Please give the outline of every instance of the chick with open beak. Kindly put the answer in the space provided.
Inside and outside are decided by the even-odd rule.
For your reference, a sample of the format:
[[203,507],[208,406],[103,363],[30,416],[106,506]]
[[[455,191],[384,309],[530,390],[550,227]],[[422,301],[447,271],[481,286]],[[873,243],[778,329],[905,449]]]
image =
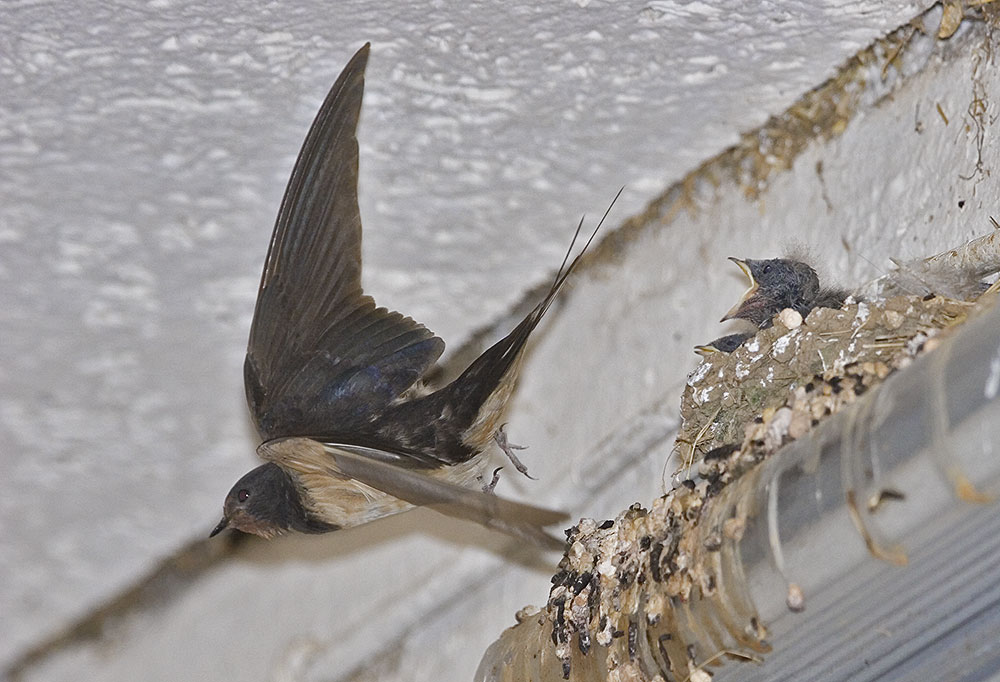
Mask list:
[[721,321],[736,319],[748,320],[760,329],[771,327],[773,317],[782,310],[788,308],[794,309],[804,317],[815,307],[840,307],[845,297],[845,292],[820,287],[819,279],[814,269],[804,262],[781,258],[760,260],[731,258],[747,277],[751,284],[739,301],[726,314]]

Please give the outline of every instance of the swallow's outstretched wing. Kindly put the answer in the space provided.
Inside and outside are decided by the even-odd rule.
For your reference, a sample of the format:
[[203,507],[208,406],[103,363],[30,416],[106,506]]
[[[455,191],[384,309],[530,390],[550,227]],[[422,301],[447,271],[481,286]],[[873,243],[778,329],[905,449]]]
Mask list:
[[357,198],[358,152],[356,130],[360,113],[369,48],[367,44],[356,53],[329,92],[303,144],[283,198],[264,267],[244,366],[247,398],[256,426],[264,439],[326,431],[332,423],[349,432],[413,385],[441,355],[445,344],[422,325],[397,313],[379,307],[361,291],[361,223]]
[[263,458],[305,475],[324,474],[334,480],[348,477],[413,505],[428,507],[446,515],[477,522],[483,525],[532,542],[546,548],[561,549],[565,543],[545,531],[543,527],[564,521],[569,517],[564,513],[503,499],[492,494],[451,482],[446,476],[456,473],[453,467],[430,469],[415,468],[411,458],[372,448],[345,444],[323,443],[307,438],[287,438],[262,444],[257,453]]
[[[571,257],[584,222],[578,225],[572,241],[546,295],[510,333],[485,351],[453,382],[429,395],[392,405],[375,425],[384,442],[400,443],[412,459],[427,466],[438,466],[463,462],[486,448],[501,426],[506,406],[515,386],[527,341],[586,252],[622,190],[620,190],[578,255]],[[405,431],[398,427],[405,424]]]

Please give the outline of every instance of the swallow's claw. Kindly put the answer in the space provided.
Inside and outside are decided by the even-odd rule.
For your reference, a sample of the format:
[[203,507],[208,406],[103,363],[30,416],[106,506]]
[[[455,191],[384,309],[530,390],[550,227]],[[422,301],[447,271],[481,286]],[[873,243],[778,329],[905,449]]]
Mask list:
[[504,467],[497,467],[493,472],[491,481],[483,485],[482,489],[484,493],[488,493],[490,494],[494,493],[496,485],[498,484],[500,476],[500,472]]
[[514,450],[522,450],[527,449],[526,446],[521,446],[509,443],[504,429],[506,425],[501,425],[494,434],[494,440],[498,446],[505,454],[520,473],[533,480],[538,480],[529,474],[526,467],[514,453]]
[[502,424],[494,435],[495,443],[509,456],[511,456],[509,450],[523,450],[527,449],[527,446],[522,446],[510,443],[507,438],[505,431],[506,424]]

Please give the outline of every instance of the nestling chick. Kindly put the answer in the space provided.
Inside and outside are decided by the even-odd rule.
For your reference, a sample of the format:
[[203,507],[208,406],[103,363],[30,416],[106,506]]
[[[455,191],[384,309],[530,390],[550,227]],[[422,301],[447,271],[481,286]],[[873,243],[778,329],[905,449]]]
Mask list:
[[744,319],[761,328],[770,327],[775,314],[786,308],[793,308],[805,318],[814,307],[840,308],[847,293],[839,290],[821,288],[818,277],[814,269],[806,263],[790,259],[743,260],[731,257],[749,279],[750,285],[737,304],[731,308],[721,320]]
[[754,336],[753,332],[746,332],[742,333],[736,333],[722,336],[706,344],[695,347],[695,352],[703,357],[707,357],[715,353],[723,353],[727,354],[731,353],[741,346],[745,341]]

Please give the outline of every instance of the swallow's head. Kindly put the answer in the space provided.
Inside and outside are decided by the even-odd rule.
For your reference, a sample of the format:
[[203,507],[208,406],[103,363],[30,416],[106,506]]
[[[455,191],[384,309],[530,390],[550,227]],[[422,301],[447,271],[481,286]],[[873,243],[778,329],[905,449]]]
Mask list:
[[736,333],[720,337],[706,344],[695,347],[695,352],[703,357],[709,357],[717,353],[730,354],[738,348],[754,334],[750,333]]
[[785,308],[794,308],[805,314],[811,306],[809,302],[815,299],[819,291],[819,282],[815,271],[806,263],[790,259],[772,259],[760,260],[729,258],[739,266],[750,282],[749,287],[734,307],[727,312],[722,321],[733,319],[745,319],[759,326],[768,326],[773,316]]
[[266,538],[270,538],[288,531],[311,532],[325,532],[336,528],[315,520],[307,512],[302,502],[300,490],[290,475],[276,463],[267,463],[252,470],[239,479],[226,496],[223,518],[211,533],[210,537],[229,527]]

